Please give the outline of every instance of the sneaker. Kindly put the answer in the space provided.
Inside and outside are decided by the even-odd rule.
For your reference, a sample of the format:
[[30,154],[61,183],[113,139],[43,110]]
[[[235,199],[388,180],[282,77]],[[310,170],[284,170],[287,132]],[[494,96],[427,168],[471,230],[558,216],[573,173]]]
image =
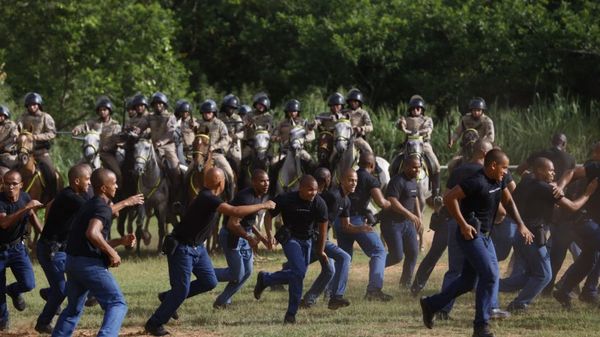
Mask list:
[[308,309],[315,305],[316,303],[313,301],[308,300],[304,298],[302,298],[299,304],[299,307],[303,309]]
[[434,313],[426,302],[426,297],[421,297],[420,301],[420,305],[422,310],[423,323],[428,329],[432,329],[434,324]]
[[287,314],[286,314],[284,318],[284,324],[296,324],[296,320],[295,315]]
[[451,318],[448,312],[442,311],[440,311],[435,314],[437,320],[446,321],[451,320]]
[[489,327],[490,326],[486,324],[484,325],[479,327],[475,327],[474,330],[473,337],[494,337],[494,334],[490,331]]
[[262,294],[266,287],[264,283],[264,278],[265,272],[262,271],[257,274],[257,279],[256,284],[254,290],[254,295],[255,299],[259,300],[260,299]]
[[52,334],[53,330],[53,329],[52,325],[48,324],[41,324],[37,323],[34,328],[35,330],[36,331],[41,334]]
[[[164,298],[166,294],[166,292],[162,292],[158,294],[158,298],[160,302],[163,302]],[[178,312],[176,311],[172,314],[171,318],[174,320],[178,320],[179,318]]]
[[171,334],[166,330],[162,324],[160,325],[156,325],[152,324],[150,320],[148,321],[147,321],[144,327],[145,331],[151,335],[156,336],[163,336]]
[[581,293],[578,297],[580,301],[591,304],[596,305],[598,305],[600,302],[600,297],[598,294],[592,293],[587,293],[583,292],[585,293]]
[[501,320],[506,319],[510,317],[510,313],[499,308],[495,308],[491,310],[490,318],[493,320]]
[[385,293],[380,289],[372,291],[367,291],[366,296],[365,294],[365,299],[369,301],[378,301],[387,302],[392,300],[393,296],[390,295]]
[[8,293],[7,294],[11,297],[13,305],[17,311],[24,311],[27,305],[22,294],[20,293],[16,295],[15,295]]
[[332,310],[336,310],[340,308],[349,306],[350,305],[350,301],[342,297],[333,297],[329,300],[328,307],[328,308]]
[[523,303],[519,303],[511,302],[507,307],[507,311],[511,313],[517,313],[526,311],[528,309],[528,305]]
[[563,306],[563,308],[568,310],[572,308],[571,297],[567,294],[566,294],[559,290],[555,290],[553,293],[553,297]]

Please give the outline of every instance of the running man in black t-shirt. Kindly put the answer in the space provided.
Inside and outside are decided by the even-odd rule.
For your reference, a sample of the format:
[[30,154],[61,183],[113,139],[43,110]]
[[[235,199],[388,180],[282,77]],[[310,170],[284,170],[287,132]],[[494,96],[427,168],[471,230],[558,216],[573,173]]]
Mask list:
[[[186,211],[181,221],[174,229],[171,235],[167,236],[163,245],[163,252],[167,255],[171,290],[159,294],[160,305],[145,324],[145,330],[153,336],[162,336],[170,333],[163,326],[172,317],[176,315],[176,311],[186,298],[212,290],[217,284],[217,279],[212,263],[203,243],[211,232],[215,217],[220,213],[231,217],[242,218],[255,213],[263,209],[272,209],[276,206],[272,200],[260,204],[233,206],[221,200],[218,196],[223,193],[225,185],[225,179],[223,171],[218,168],[211,168],[205,173],[204,182],[204,188],[194,199]],[[196,276],[196,280],[190,281],[192,273]]]
[[110,205],[118,187],[115,174],[108,169],[100,168],[91,174],[91,183],[94,190],[94,197],[87,201],[72,219],[71,230],[68,235],[66,252],[67,256],[65,268],[68,280],[66,286],[68,305],[62,312],[52,333],[54,337],[72,335],[83,311],[83,307],[89,291],[93,294],[104,311],[104,319],[97,335],[116,336],[119,331],[127,310],[127,304],[118,284],[108,268],[117,267],[121,264],[121,258],[114,248],[120,245],[131,247],[135,244],[136,238],[132,233],[120,238],[109,240],[108,235],[112,224],[113,211]]
[[552,161],[543,157],[538,157],[531,162],[532,175],[523,178],[514,192],[514,200],[527,227],[537,237],[533,245],[526,244],[521,237],[515,244],[515,253],[523,259],[524,265],[521,271],[513,274],[508,278],[500,280],[500,291],[512,292],[520,291],[516,298],[508,306],[508,311],[514,312],[526,310],[528,306],[550,281],[552,274],[549,255],[545,242],[545,226],[551,221],[554,207],[557,205],[571,212],[575,212],[585,204],[597,187],[597,179],[592,180],[584,194],[576,200],[572,201],[562,195],[554,183],[554,166]]
[[282,270],[274,273],[259,272],[254,292],[255,299],[260,299],[262,293],[266,287],[281,284],[289,284],[289,298],[288,307],[283,323],[295,323],[298,309],[302,294],[303,282],[310,261],[312,238],[318,230],[318,243],[317,255],[322,264],[329,264],[328,257],[324,252],[327,232],[328,212],[325,202],[318,194],[318,185],[313,176],[306,175],[301,178],[299,185],[299,190],[278,195],[273,199],[278,206],[266,214],[265,223],[268,240],[273,241],[271,233],[272,218],[281,213],[284,225],[277,231],[275,237],[282,246],[288,261]]
[[[13,304],[18,311],[23,311],[26,306],[22,293],[32,290],[35,286],[33,269],[23,239],[26,234],[28,221],[37,232],[41,232],[41,225],[34,211],[44,206],[39,201],[31,199],[27,193],[21,190],[23,185],[21,176],[17,171],[11,170],[6,173],[3,178],[3,191],[0,195],[0,253],[3,257],[0,261],[0,272],[4,275],[9,267],[17,280],[7,286],[4,283],[1,287],[0,300],[0,331],[7,330],[9,321],[9,316],[5,299],[5,295],[9,295],[12,299]],[[7,282],[4,278],[1,282]]]
[[424,323],[427,328],[433,328],[434,314],[443,308],[455,298],[473,289],[477,279],[476,304],[476,310],[473,336],[478,337],[483,336],[488,337],[493,336],[489,329],[488,323],[493,305],[495,288],[497,287],[499,271],[493,242],[489,236],[499,204],[502,202],[509,214],[517,223],[519,233],[523,236],[526,244],[531,244],[533,240],[533,235],[525,226],[522,220],[503,179],[508,169],[509,159],[501,150],[493,149],[486,154],[484,161],[484,168],[461,182],[446,194],[444,202],[450,213],[458,223],[459,227],[455,234],[460,248],[465,254],[465,261],[461,275],[440,293],[429,297],[424,297],[420,300]]
[[[253,269],[253,249],[257,248],[259,242],[263,242],[267,247],[269,243],[261,234],[256,226],[258,214],[254,213],[241,218],[230,217],[225,226],[222,227],[219,234],[219,241],[223,250],[227,263],[227,268],[215,268],[216,277],[219,282],[228,282],[222,293],[218,296],[213,304],[213,308],[218,309],[224,309],[231,304],[231,300],[234,294],[238,292],[250,276]],[[230,204],[234,206],[252,205],[261,204],[268,191],[270,182],[268,174],[262,170],[258,169],[253,172],[251,180],[252,186],[238,192]]]

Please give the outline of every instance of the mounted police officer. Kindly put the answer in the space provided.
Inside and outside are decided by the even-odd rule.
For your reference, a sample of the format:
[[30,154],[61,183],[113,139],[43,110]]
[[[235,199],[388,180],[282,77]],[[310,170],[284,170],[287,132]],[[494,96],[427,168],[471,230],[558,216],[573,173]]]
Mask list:
[[225,156],[232,165],[235,172],[239,172],[242,155],[241,152],[241,141],[244,137],[244,129],[242,117],[236,112],[240,106],[238,97],[232,94],[228,94],[223,98],[218,117],[222,121],[224,122],[227,128],[229,136],[231,139],[231,144]]
[[192,111],[191,104],[186,100],[177,100],[175,110],[175,115],[178,121],[177,134],[178,132],[177,152],[181,163],[186,163],[190,161],[193,142],[195,137],[194,130],[198,123],[197,119],[192,116]]
[[86,133],[91,131],[100,133],[100,143],[98,151],[103,165],[115,173],[117,180],[117,184],[120,184],[122,179],[120,165],[116,158],[117,146],[119,139],[119,135],[121,132],[121,124],[112,118],[112,114],[114,107],[110,99],[106,96],[102,96],[97,99],[95,106],[95,110],[98,117],[90,120],[73,128],[72,132],[75,136],[81,133]]
[[244,139],[246,144],[242,151],[242,160],[244,160],[252,154],[252,149],[249,143],[253,141],[256,129],[261,129],[270,132],[274,129],[274,122],[273,117],[269,111],[271,103],[269,97],[264,93],[257,93],[253,99],[253,111],[245,117]]
[[363,95],[361,91],[353,87],[347,94],[346,99],[348,106],[346,113],[349,117],[354,133],[355,137],[354,143],[361,153],[364,152],[374,152],[366,140],[368,134],[373,131],[373,125],[368,112],[362,108],[363,102]]
[[33,155],[47,183],[47,186],[56,186],[55,167],[49,155],[49,150],[51,146],[51,142],[56,136],[55,122],[51,115],[43,111],[43,100],[41,95],[35,92],[31,92],[25,95],[24,104],[28,111],[22,115],[17,123],[20,132],[27,131],[32,132],[34,143]]
[[144,95],[140,94],[136,94],[129,102],[127,105],[127,109],[129,118],[124,125],[124,131],[133,131],[137,129],[141,129],[142,124],[145,122],[146,117],[148,114],[148,103],[147,99]]
[[216,117],[217,111],[217,106],[215,100],[207,99],[200,106],[200,112],[202,115],[202,119],[198,121],[198,125],[196,128],[196,133],[204,133],[209,135],[210,141],[209,151],[212,151],[212,158],[216,167],[221,168],[225,173],[227,180],[225,181],[232,183],[234,177],[232,169],[225,157],[231,143],[226,125],[222,121]]
[[406,140],[410,136],[414,135],[423,137],[423,148],[424,158],[428,168],[432,183],[432,190],[434,197],[439,196],[440,192],[440,165],[431,145],[431,135],[433,131],[433,122],[431,117],[424,115],[426,108],[426,104],[423,98],[418,95],[413,95],[408,104],[408,116],[402,116],[397,123],[397,128],[404,132],[407,135]]
[[334,153],[333,144],[330,148],[324,147],[329,143],[328,138],[333,139],[333,135],[335,131],[335,124],[341,119],[349,119],[349,115],[342,110],[345,103],[345,99],[343,95],[337,92],[328,97],[327,103],[329,107],[329,112],[320,113],[317,117],[315,121],[317,127],[319,140],[319,153],[318,154],[319,166],[331,168],[329,162]]
[[485,111],[488,109],[485,101],[482,97],[476,97],[471,100],[468,107],[469,112],[463,116],[457,128],[451,137],[451,138],[447,146],[452,147],[465,131],[469,129],[473,129],[477,130],[479,138],[482,138],[492,143],[494,142],[495,135],[494,132],[494,125],[492,119],[485,115]]
[[[276,156],[273,160],[274,165],[280,160],[281,154],[286,155],[291,146],[290,141],[293,133],[299,130],[305,130],[304,139],[305,142],[311,142],[315,139],[314,124],[310,124],[300,116],[301,108],[300,101],[293,99],[287,102],[284,109],[286,116],[273,131],[272,140],[280,142],[280,156]],[[299,155],[301,159],[305,164],[304,167],[310,170],[312,167],[312,159],[309,153],[305,149],[301,149]]]
[[9,108],[3,105],[0,105],[0,165],[9,168],[14,168],[16,158],[15,153],[15,144],[18,133],[18,129],[16,124],[10,120],[11,114]]

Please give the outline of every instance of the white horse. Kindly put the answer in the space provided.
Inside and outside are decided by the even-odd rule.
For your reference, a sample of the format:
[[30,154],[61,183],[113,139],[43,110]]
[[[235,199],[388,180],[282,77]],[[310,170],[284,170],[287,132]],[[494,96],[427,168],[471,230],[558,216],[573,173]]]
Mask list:
[[83,142],[82,149],[82,156],[83,154],[82,162],[89,164],[93,170],[100,168],[101,164],[99,155],[100,137],[100,133],[94,130],[90,130],[83,136],[74,136],[71,138],[79,140]]

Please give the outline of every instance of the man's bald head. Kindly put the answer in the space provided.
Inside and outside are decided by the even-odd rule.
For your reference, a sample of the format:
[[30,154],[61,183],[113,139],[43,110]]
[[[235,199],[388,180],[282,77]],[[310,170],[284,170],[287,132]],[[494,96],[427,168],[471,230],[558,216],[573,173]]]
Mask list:
[[101,187],[109,184],[111,180],[111,177],[114,177],[115,175],[111,170],[104,168],[99,168],[93,172],[91,176],[91,183],[94,190],[96,192],[100,191]]
[[314,177],[319,185],[329,185],[329,184],[331,180],[331,173],[327,168],[323,167],[318,167],[314,172]]
[[552,163],[548,158],[544,157],[539,157],[535,158],[532,164],[532,169],[535,171],[549,167],[553,164]]
[[493,144],[487,140],[480,138],[474,143],[473,148],[473,157],[477,159],[483,159],[488,152],[493,149]]
[[252,180],[263,179],[261,178],[268,177],[268,176],[267,172],[261,169],[255,169],[253,172],[252,176]]
[[18,182],[22,181],[22,177],[20,173],[16,170],[9,170],[3,175],[3,179],[14,178],[16,178]]
[[69,184],[73,184],[77,178],[81,178],[88,174],[91,174],[92,171],[90,166],[87,164],[81,163],[83,164],[78,164],[70,168],[70,169],[68,173]]
[[359,167],[364,168],[370,167],[371,166],[375,167],[375,159],[376,161],[374,154],[370,152],[364,152],[360,155],[359,162]]
[[566,147],[567,143],[567,138],[565,134],[561,132],[558,132],[553,135],[551,140],[552,144],[552,146],[560,148],[562,148]]
[[209,169],[208,170],[205,174],[204,179],[204,187],[209,188],[207,189],[213,190],[219,188],[223,183],[224,185],[224,178],[225,180],[224,172],[220,168],[214,167]]
[[300,188],[305,187],[307,187],[317,183],[316,179],[313,176],[309,175],[303,175],[300,180],[299,184]]
[[484,165],[485,167],[489,167],[493,163],[499,164],[509,160],[506,154],[502,151],[497,149],[493,149],[489,151],[488,151],[486,155],[485,154]]

